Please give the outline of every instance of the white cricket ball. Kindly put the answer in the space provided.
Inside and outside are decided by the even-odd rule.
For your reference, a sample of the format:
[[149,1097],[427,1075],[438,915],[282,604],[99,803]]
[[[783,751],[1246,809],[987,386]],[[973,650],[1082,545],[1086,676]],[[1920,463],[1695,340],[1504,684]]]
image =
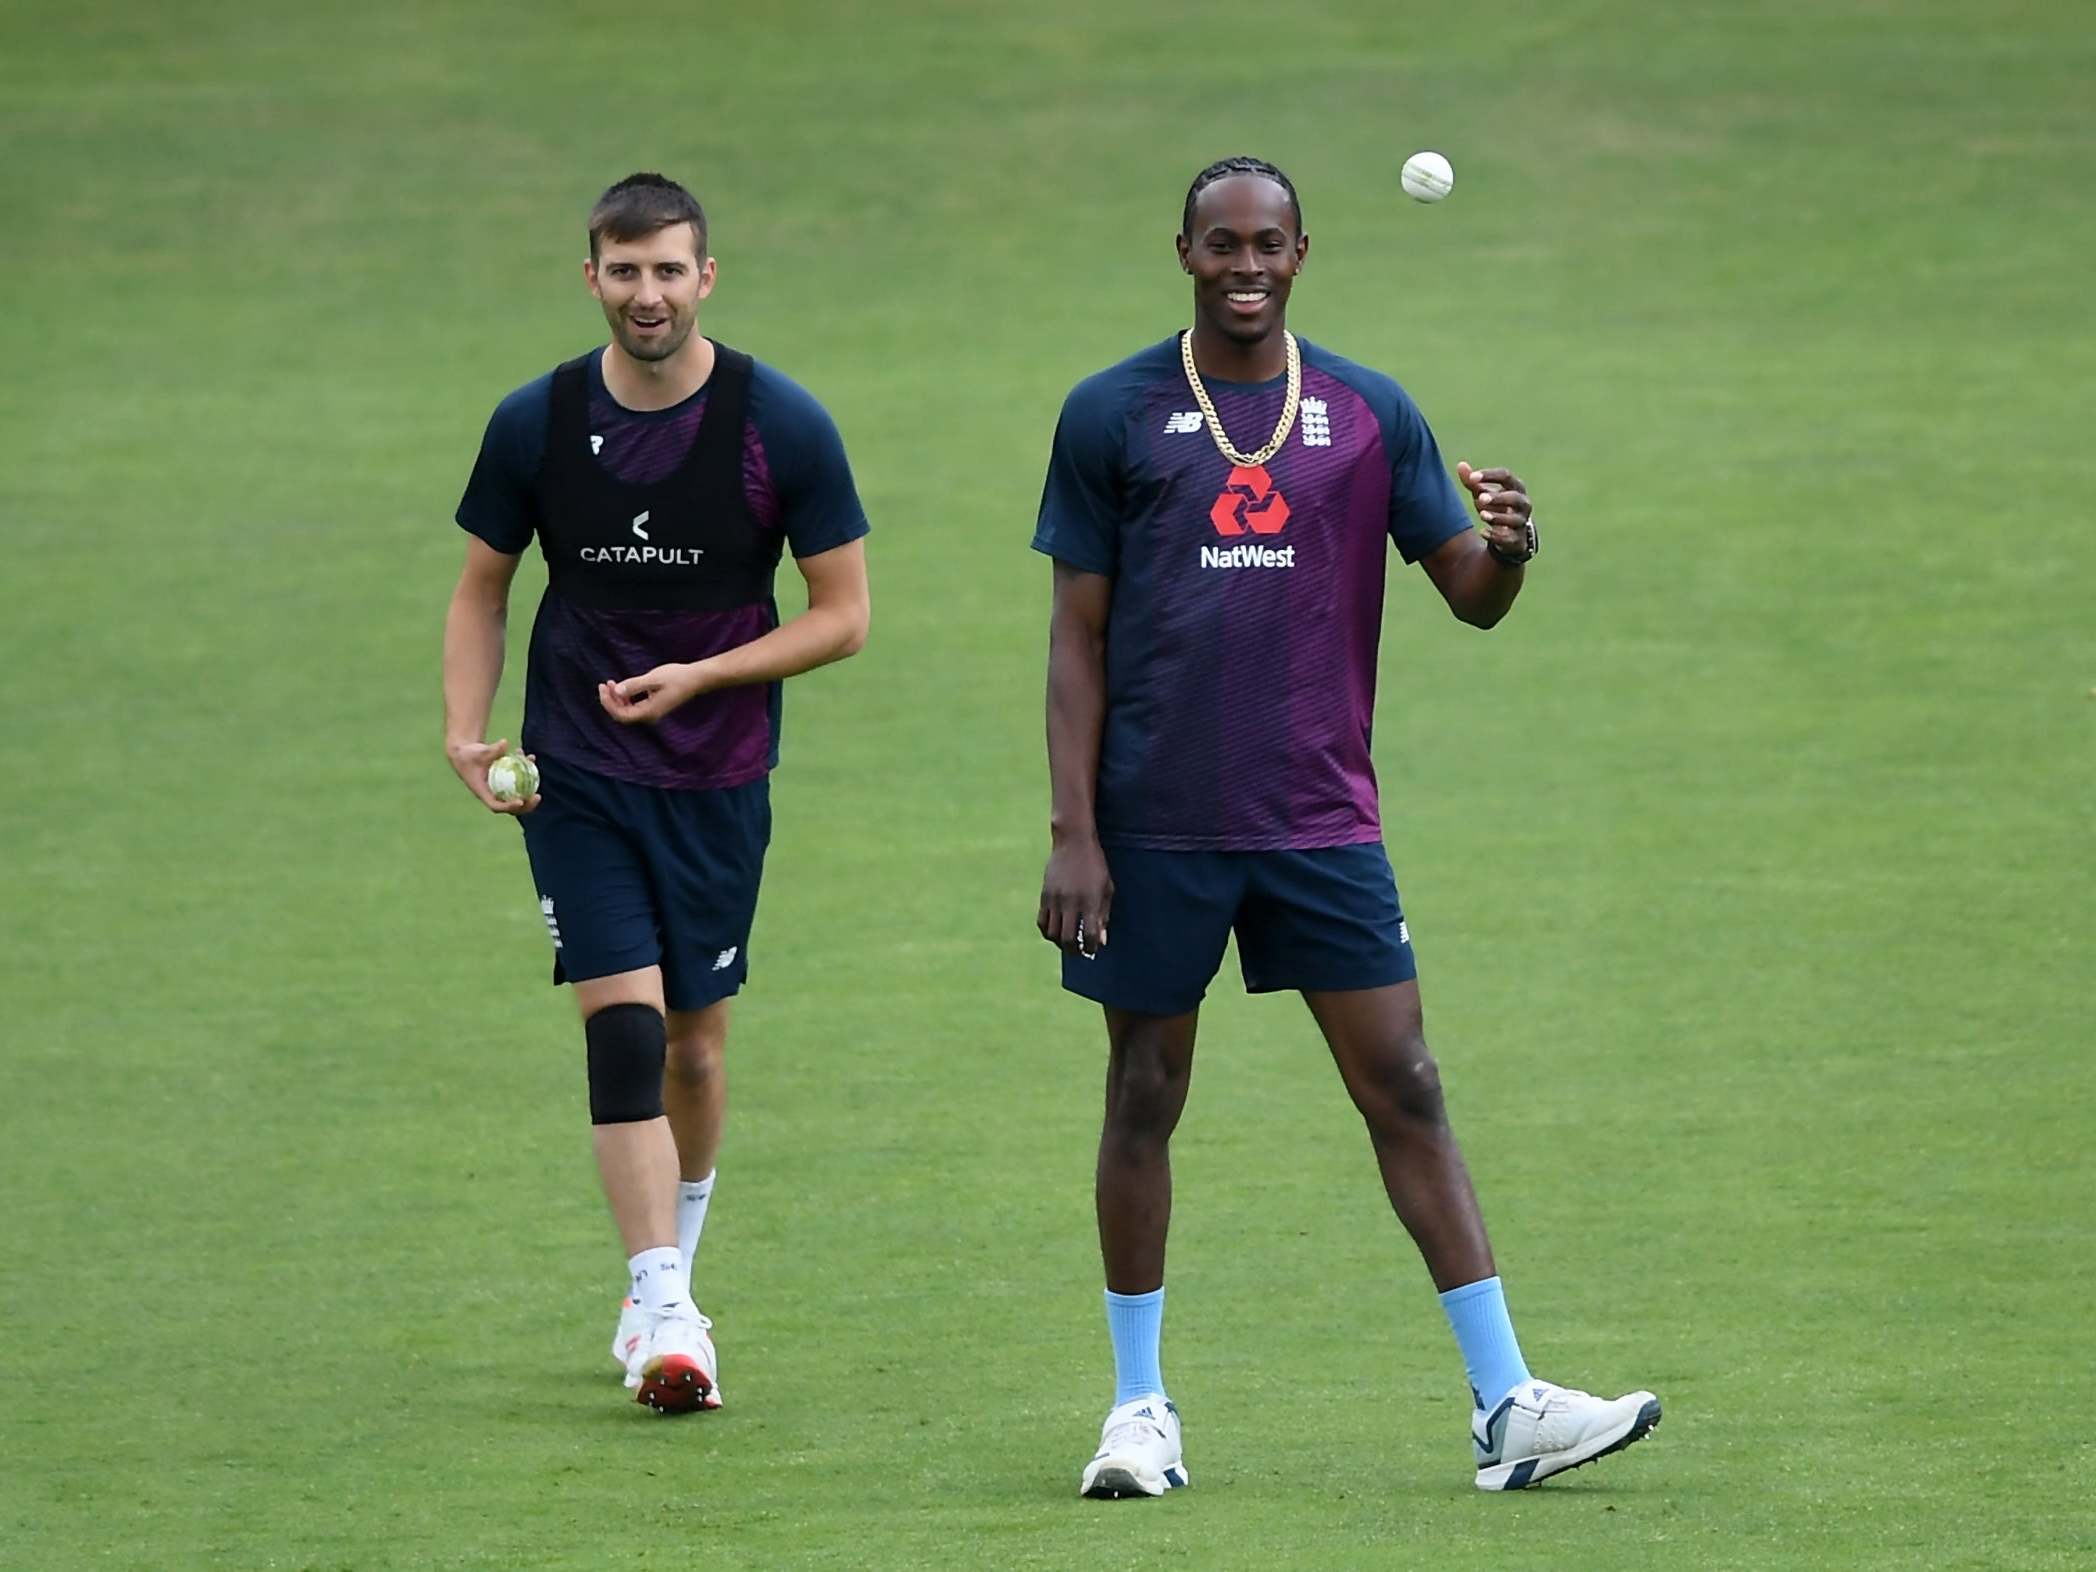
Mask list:
[[489,767],[487,779],[491,794],[501,801],[512,802],[526,800],[539,789],[540,773],[535,763],[523,755],[512,753],[498,758]]
[[1400,183],[1406,194],[1420,202],[1437,202],[1448,196],[1453,187],[1454,175],[1448,159],[1438,152],[1421,150],[1407,159],[1401,171]]

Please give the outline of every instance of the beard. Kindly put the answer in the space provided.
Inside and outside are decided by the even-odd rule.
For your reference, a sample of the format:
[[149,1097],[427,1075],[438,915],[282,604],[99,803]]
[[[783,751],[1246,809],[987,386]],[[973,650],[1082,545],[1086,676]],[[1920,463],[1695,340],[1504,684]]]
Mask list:
[[621,316],[610,323],[621,350],[634,360],[650,363],[666,360],[676,354],[687,340],[694,325],[694,318],[687,316],[680,320],[672,314],[666,331],[656,338],[646,339],[634,333]]

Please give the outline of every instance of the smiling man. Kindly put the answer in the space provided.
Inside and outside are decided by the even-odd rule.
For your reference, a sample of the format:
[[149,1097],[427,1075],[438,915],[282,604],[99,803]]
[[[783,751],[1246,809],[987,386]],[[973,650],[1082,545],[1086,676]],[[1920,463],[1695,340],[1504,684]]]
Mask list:
[[1200,1003],[1234,931],[1247,989],[1300,991],[1366,1124],[1389,1200],[1423,1256],[1464,1359],[1475,1407],[1472,1431],[1480,1489],[1515,1490],[1632,1444],[1660,1418],[1649,1391],[1607,1400],[1532,1378],[1515,1338],[1486,1233],[1424,1038],[1415,960],[1383,839],[1369,744],[1388,544],[1420,565],[1458,619],[1489,629],[1513,606],[1537,543],[1526,486],[1506,469],[1457,467],[1479,518],[1475,529],[1424,420],[1397,383],[1287,332],[1285,308],[1310,249],[1293,183],[1266,161],[1235,157],[1202,170],[1187,194],[1176,251],[1193,284],[1193,326],[1078,384],[1062,408],[1033,545],[1055,560],[1047,693],[1052,835],[1037,920],[1042,935],[1063,948],[1063,986],[1103,1005],[1110,1054],[1095,1195],[1116,1371],[1116,1397],[1080,1486],[1090,1496],[1158,1495],[1188,1483],[1177,1408],[1167,1399],[1158,1358],[1171,1187],[1168,1147],[1188,1090]]
[[[691,1268],[710,1200],[725,1107],[724,1051],[730,999],[748,975],[751,928],[771,825],[767,777],[778,759],[781,680],[857,652],[869,626],[864,514],[837,429],[819,403],[784,375],[697,332],[698,309],[718,279],[704,212],[686,188],[657,174],[636,174],[610,187],[591,212],[585,276],[613,338],[513,392],[496,408],[456,517],[470,538],[446,623],[443,674],[447,758],[466,786],[491,812],[519,815],[540,909],[553,943],[553,982],[570,982],[582,1018],[595,1158],[630,1270],[612,1353],[641,1402],[667,1413],[721,1406],[717,1350],[690,1288]],[[536,537],[549,572],[530,641],[521,741],[543,772],[540,795],[511,804],[489,791],[488,769],[507,744],[483,740],[502,669],[509,588],[522,553]],[[789,546],[808,588],[807,610],[781,624],[773,598],[774,569]]]

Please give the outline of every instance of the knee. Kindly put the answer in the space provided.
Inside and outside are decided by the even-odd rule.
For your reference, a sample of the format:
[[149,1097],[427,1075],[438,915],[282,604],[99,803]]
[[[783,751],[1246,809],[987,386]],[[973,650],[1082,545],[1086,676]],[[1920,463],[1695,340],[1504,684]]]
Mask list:
[[1415,1035],[1397,1040],[1369,1058],[1356,1085],[1356,1099],[1361,1111],[1372,1126],[1402,1125],[1443,1127],[1447,1121],[1438,1065],[1422,1037]]
[[662,1092],[666,1036],[662,1011],[647,1003],[622,1002],[595,1011],[585,1022],[587,1072],[592,1123],[599,1125],[648,1121],[663,1116]]
[[669,1080],[682,1089],[698,1090],[715,1080],[721,1073],[725,1045],[723,1033],[701,1032],[684,1035],[668,1044],[665,1072]]
[[1161,1054],[1116,1054],[1112,1065],[1107,1100],[1107,1125],[1118,1133],[1135,1136],[1170,1134],[1184,1100],[1186,1072],[1170,1064]]

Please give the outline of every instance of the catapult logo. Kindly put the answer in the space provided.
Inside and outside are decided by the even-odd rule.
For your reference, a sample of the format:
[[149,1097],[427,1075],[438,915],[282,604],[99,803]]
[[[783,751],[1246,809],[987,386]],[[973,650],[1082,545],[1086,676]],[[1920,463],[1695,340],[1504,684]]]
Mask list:
[[[703,555],[703,547],[678,548],[647,545],[638,547],[616,544],[601,546],[584,546],[579,554],[582,561],[589,563],[641,566],[696,566]],[[652,537],[646,526],[652,517],[649,511],[643,511],[631,520],[631,534],[647,543]]]
[[[1218,534],[1225,537],[1270,537],[1282,533],[1290,519],[1290,507],[1264,467],[1234,466],[1208,515]],[[1255,540],[1228,546],[1202,546],[1201,566],[1214,569],[1293,568],[1295,546],[1274,547]]]

